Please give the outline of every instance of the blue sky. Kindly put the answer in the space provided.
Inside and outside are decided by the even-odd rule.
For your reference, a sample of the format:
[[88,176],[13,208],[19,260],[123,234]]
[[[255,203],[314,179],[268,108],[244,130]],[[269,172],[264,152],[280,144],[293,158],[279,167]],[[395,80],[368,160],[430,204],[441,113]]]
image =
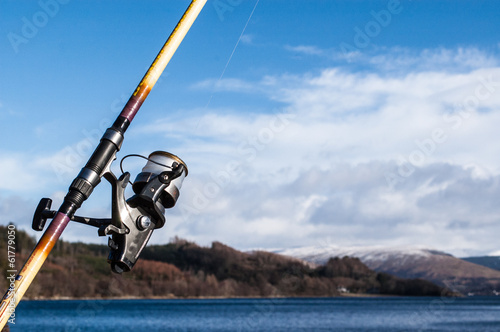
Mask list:
[[[310,245],[369,246],[426,246],[459,255],[491,254],[500,251],[496,234],[500,233],[500,150],[497,124],[500,119],[500,3],[491,1],[285,1],[209,0],[127,133],[119,159],[129,153],[147,154],[158,149],[176,153],[188,163],[189,171],[177,206],[167,212],[167,225],[153,234],[152,243],[164,243],[176,235],[206,245],[216,239],[240,249],[257,248],[285,248]],[[27,231],[39,197],[51,196],[59,204],[70,183],[87,160],[103,130],[114,120],[190,1],[86,1],[69,0],[0,1],[0,208],[2,224],[12,221]],[[79,213],[104,217],[110,213],[109,185],[103,182]],[[88,227],[71,224],[62,236],[65,240],[107,243]],[[142,162],[126,160],[126,168],[136,174]]]

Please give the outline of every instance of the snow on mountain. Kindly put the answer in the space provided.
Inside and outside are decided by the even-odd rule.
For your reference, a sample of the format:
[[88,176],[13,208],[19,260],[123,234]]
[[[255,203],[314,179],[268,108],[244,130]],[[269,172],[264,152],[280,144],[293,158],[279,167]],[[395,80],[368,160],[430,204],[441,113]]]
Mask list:
[[342,257],[346,256],[359,258],[361,261],[369,266],[388,261],[389,260],[395,260],[404,264],[408,260],[419,258],[427,258],[433,255],[449,255],[445,253],[423,247],[419,247],[415,246],[411,247],[383,247],[377,246],[355,247],[324,246],[320,247],[311,246],[307,247],[279,250],[274,252],[284,255],[298,258],[318,264],[323,264],[327,262],[330,257]]
[[359,258],[364,264],[375,271],[388,273],[403,278],[418,278],[425,279],[463,294],[479,294],[486,295],[497,294],[500,289],[500,271],[457,258],[444,252],[423,247],[382,247],[378,246],[362,247],[351,247],[324,246],[320,247],[306,247],[273,251],[279,254],[293,257],[318,264],[323,264],[333,257],[342,257],[346,256]]

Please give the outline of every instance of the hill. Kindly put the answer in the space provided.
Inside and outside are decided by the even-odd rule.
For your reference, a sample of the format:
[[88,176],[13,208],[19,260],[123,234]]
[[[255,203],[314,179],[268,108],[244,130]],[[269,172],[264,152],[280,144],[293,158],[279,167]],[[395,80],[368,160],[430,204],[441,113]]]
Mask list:
[[[88,298],[121,297],[244,297],[338,296],[343,293],[360,294],[405,295],[427,295],[432,296],[453,295],[449,290],[426,281],[417,279],[407,280],[371,270],[358,259],[346,257],[330,259],[321,265],[313,267],[291,258],[277,254],[260,251],[245,253],[234,249],[218,242],[214,242],[211,247],[202,247],[187,241],[176,239],[167,245],[147,247],[131,273],[120,275],[112,274],[106,260],[108,250],[106,246],[59,241],[26,294],[26,298]],[[33,246],[35,241],[21,231],[17,231],[19,247],[17,263],[24,262]],[[0,268],[6,268],[6,260],[0,257]],[[6,247],[4,238],[0,243],[0,250]],[[0,280],[2,288],[7,286],[5,280]],[[5,234],[5,227],[0,227],[0,233]]]
[[391,248],[371,247],[352,247],[342,248],[333,246],[325,247],[306,247],[279,251],[279,253],[323,265],[330,257],[342,257],[346,255],[359,258],[362,262],[375,271],[387,273],[403,278],[421,278],[463,294],[494,295],[500,290],[500,271],[466,261],[440,251],[410,247]]
[[470,262],[475,264],[480,265],[496,270],[500,271],[500,256],[481,256],[477,257],[471,257],[461,258],[462,260]]

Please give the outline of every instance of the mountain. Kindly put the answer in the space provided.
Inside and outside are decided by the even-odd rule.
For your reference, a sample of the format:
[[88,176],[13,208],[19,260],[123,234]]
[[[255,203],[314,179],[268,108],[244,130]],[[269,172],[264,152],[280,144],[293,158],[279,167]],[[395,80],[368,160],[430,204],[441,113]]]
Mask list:
[[[338,296],[344,293],[361,294],[437,296],[444,295],[451,296],[456,295],[448,290],[431,282],[419,279],[409,280],[371,270],[358,259],[346,257],[329,259],[323,264],[316,265],[306,264],[294,258],[264,251],[245,253],[215,241],[210,247],[203,247],[191,242],[175,238],[171,243],[164,245],[155,245],[146,247],[133,270],[122,275],[113,274],[106,260],[108,246],[58,241],[26,294],[26,298],[89,298],[134,297],[144,298],[159,297],[283,297],[306,296]],[[16,262],[25,262],[35,241],[20,229],[16,234]],[[6,257],[0,257],[0,269],[7,270],[8,262]],[[6,238],[0,238],[0,251],[6,252]],[[0,278],[0,287],[6,289],[8,280]],[[7,229],[0,226],[0,234]]]
[[388,273],[403,278],[421,278],[464,294],[492,295],[500,291],[500,271],[457,258],[444,252],[417,247],[392,247],[388,248],[378,247],[347,247],[328,246],[324,247],[307,247],[277,251],[277,253],[294,257],[322,265],[331,257],[357,257],[370,268],[378,272]]
[[358,259],[347,257],[330,259],[323,264],[312,265],[290,257],[263,251],[256,251],[249,253],[242,252],[218,242],[214,242],[211,247],[201,247],[195,244],[182,240],[177,240],[166,245],[158,246],[150,246],[145,249],[143,259],[158,260],[172,264],[184,271],[189,271],[196,274],[200,271],[206,275],[212,275],[218,280],[231,280],[248,285],[254,293],[245,293],[244,296],[334,296],[344,292],[362,294],[423,295],[457,295],[444,288],[440,288],[441,294],[433,283],[422,280],[407,280],[371,270]]
[[499,270],[500,272],[500,256],[481,256],[477,257],[472,257],[460,258],[463,260],[479,265],[485,266],[492,269]]

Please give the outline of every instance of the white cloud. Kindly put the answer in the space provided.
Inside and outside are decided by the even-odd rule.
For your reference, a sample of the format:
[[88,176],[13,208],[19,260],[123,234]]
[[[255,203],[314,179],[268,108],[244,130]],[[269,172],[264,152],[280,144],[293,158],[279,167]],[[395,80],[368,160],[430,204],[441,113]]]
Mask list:
[[251,34],[245,34],[241,36],[240,41],[242,44],[246,44],[250,45],[253,44],[253,43],[255,36]]
[[500,249],[499,251],[495,251],[488,254],[490,256],[500,256]]
[[[496,126],[500,119],[500,67],[489,67],[494,61],[481,60],[474,63],[468,60],[479,54],[477,50],[436,51],[421,53],[404,64],[405,72],[357,72],[342,68],[325,69],[320,74],[288,75],[263,78],[260,82],[246,83],[255,86],[262,96],[282,102],[285,106],[280,112],[295,115],[283,130],[275,133],[264,144],[261,140],[275,114],[242,114],[237,107],[222,112],[206,110],[204,114],[183,120],[182,125],[172,121],[171,126],[187,130],[183,148],[194,162],[194,170],[186,180],[181,207],[172,216],[175,226],[167,230],[206,243],[216,238],[238,247],[270,247],[314,244],[329,236],[340,245],[392,245],[421,244],[455,253],[493,250],[497,244],[492,235],[500,231],[496,209],[490,198],[499,195],[498,179],[500,159],[500,146],[493,143],[500,139]],[[228,183],[219,184],[210,174],[223,173],[233,160],[239,165],[239,174],[229,178]],[[446,59],[474,68],[458,71],[438,66]],[[391,185],[387,182],[387,174],[395,174],[398,181]],[[410,174],[400,175],[402,166],[411,167]],[[425,66],[415,65],[415,60],[423,55]],[[198,128],[185,123],[198,123]]]
[[[327,170],[313,169],[301,172],[296,180],[288,183],[270,184],[265,181],[245,181],[220,187],[219,193],[212,196],[203,195],[210,181],[199,181],[197,174],[183,190],[182,199],[169,217],[170,226],[157,232],[156,237],[160,239],[176,233],[207,245],[215,238],[241,248],[264,247],[287,247],[318,244],[327,241],[341,246],[358,245],[420,245],[439,248],[456,254],[481,250],[485,252],[494,250],[497,246],[496,236],[499,220],[494,201],[489,197],[497,197],[500,193],[497,177],[484,180],[473,180],[470,172],[460,167],[447,164],[435,165],[422,168],[397,189],[389,189],[383,179],[384,171],[393,166],[389,164],[373,162],[355,166],[347,164],[338,164]],[[207,201],[205,205],[199,205],[200,197]],[[190,214],[191,208],[197,209],[195,213]]]
[[[61,203],[66,192],[60,190],[66,190],[85,163],[97,142],[91,142],[89,137],[74,144],[69,145],[59,151],[51,153],[37,154],[30,152],[11,151],[5,150],[0,151],[0,213],[5,221],[12,221],[23,229],[33,232],[30,227],[34,211],[41,197],[48,197],[53,199],[53,208],[57,209]],[[111,195],[108,191],[104,193],[97,189],[91,198],[93,202],[87,203],[80,213],[89,213],[94,216],[103,216],[103,205],[99,198],[106,197],[107,200]],[[82,231],[72,233],[67,231],[64,235],[74,234],[68,238],[74,240],[81,239]],[[105,210],[109,210],[109,204],[104,204]],[[94,228],[91,233],[97,233]]]
[[[422,164],[439,161],[466,163],[475,162],[488,169],[498,164],[497,145],[483,143],[498,136],[495,126],[500,115],[500,94],[494,93],[500,89],[500,68],[478,69],[467,73],[427,72],[410,72],[405,75],[389,76],[373,73],[369,74],[348,72],[337,68],[325,70],[319,75],[290,76],[266,78],[267,95],[287,105],[281,112],[294,114],[295,118],[286,128],[272,137],[273,155],[280,156],[279,160],[273,160],[266,166],[272,169],[282,169],[290,166],[284,155],[301,155],[316,164],[327,164],[335,160],[354,162],[410,158],[414,152],[425,155]],[[160,122],[169,123],[169,130],[159,124],[157,131],[171,135],[183,135],[205,139],[213,151],[236,150],[237,144],[264,134],[273,115],[266,114],[246,114],[228,109],[222,114],[208,109],[204,114],[183,119],[181,124],[168,118]],[[432,146],[425,148],[428,140],[434,140]],[[148,131],[156,131],[149,126]]]
[[[424,245],[453,253],[474,252],[492,252],[498,249],[495,234],[500,233],[500,222],[493,198],[499,196],[500,134],[497,129],[500,118],[500,69],[493,58],[474,49],[387,53],[371,60],[377,69],[355,71],[350,67],[332,67],[315,74],[268,76],[254,83],[238,79],[206,80],[196,84],[194,88],[241,93],[253,92],[256,98],[281,102],[283,108],[244,114],[238,104],[222,109],[205,108],[177,114],[133,129],[136,135],[145,137],[141,148],[146,151],[153,146],[175,146],[177,154],[188,163],[190,172],[185,181],[178,205],[167,213],[167,225],[153,236],[152,242],[161,243],[176,234],[205,244],[217,239],[239,248],[266,247],[270,248],[317,244],[325,239],[339,245]],[[0,170],[12,172],[23,167],[34,178],[41,176],[38,168],[46,170],[55,156],[33,158],[35,167],[26,168],[27,157],[21,154],[14,159],[2,158]],[[379,70],[391,59],[397,59],[398,71]],[[68,151],[59,151],[54,158],[64,164],[71,155]],[[12,191],[16,181],[7,179],[4,186]],[[459,64],[460,71],[444,64]]]
[[255,91],[255,86],[248,82],[239,79],[229,78],[224,79],[220,79],[216,80],[214,79],[210,79],[199,82],[192,86],[192,88],[197,89],[204,89],[214,91],[219,91],[242,92],[251,93]]
[[411,67],[414,71],[427,70],[435,70],[457,72],[498,66],[498,59],[494,56],[486,53],[476,48],[464,48],[460,47],[456,49],[447,49],[443,48],[433,49],[425,49],[416,54],[410,50],[402,48],[393,48],[388,52],[384,51],[380,54],[363,58],[369,63],[385,70],[406,70]]
[[499,63],[497,56],[483,51],[474,47],[459,47],[455,49],[440,48],[416,50],[400,47],[394,47],[390,48],[382,47],[377,47],[372,50],[357,50],[344,53],[335,48],[323,48],[313,45],[285,45],[285,50],[295,54],[301,54],[311,56],[316,56],[328,59],[337,65],[361,65],[370,67],[373,70],[381,71],[406,73],[409,71],[430,71],[434,70],[441,71],[446,70],[452,72],[461,72],[481,68],[497,67]]
[[303,45],[293,46],[287,45],[286,44],[285,49],[291,52],[304,54],[307,55],[315,55],[320,56],[325,54],[325,51],[316,46],[307,45]]

